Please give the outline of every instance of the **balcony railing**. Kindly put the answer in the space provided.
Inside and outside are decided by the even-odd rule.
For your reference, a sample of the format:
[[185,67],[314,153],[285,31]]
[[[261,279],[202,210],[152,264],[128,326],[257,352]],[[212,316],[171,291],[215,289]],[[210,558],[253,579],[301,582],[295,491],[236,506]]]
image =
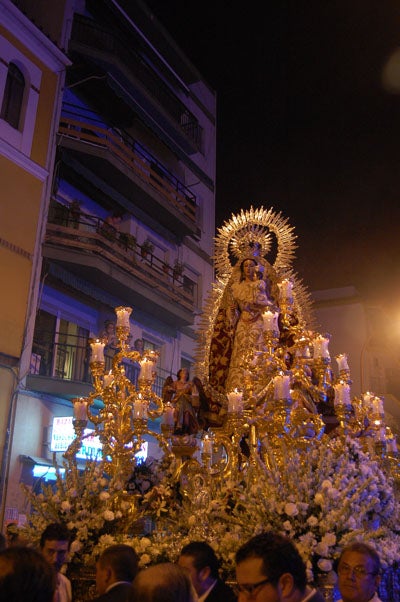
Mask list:
[[62,116],[60,120],[59,131],[60,135],[80,141],[86,144],[95,145],[100,148],[107,150],[129,167],[140,180],[154,188],[178,212],[182,214],[194,224],[196,223],[196,204],[194,195],[180,182],[158,164],[151,161],[135,143],[131,146],[128,139],[126,139],[104,126],[100,126],[80,119]]
[[173,266],[168,265],[149,250],[146,242],[139,246],[133,236],[119,231],[102,219],[96,216],[77,212],[66,206],[55,202],[50,208],[45,240],[47,244],[60,245],[75,250],[79,249],[84,253],[96,254],[122,269],[176,303],[188,310],[193,311],[197,292],[195,283],[188,278]]
[[[66,381],[76,381],[92,385],[92,379],[90,371],[90,346],[88,341],[82,341],[83,337],[76,337],[60,333],[35,333],[31,357],[30,374]],[[136,385],[139,373],[139,365],[134,362],[127,361],[123,363],[126,377]],[[157,395],[161,396],[165,379],[169,374],[166,370],[158,368],[153,389]],[[105,347],[105,373],[111,369],[115,350]],[[68,340],[73,342],[60,342],[68,336]],[[52,341],[46,343],[46,339]]]
[[115,59],[121,59],[122,63],[141,83],[175,122],[196,145],[201,151],[202,139],[202,129],[196,118],[162,81],[158,75],[143,59],[139,54],[134,51],[131,44],[118,37],[111,32],[95,23],[91,20],[75,13],[72,31],[71,40],[106,53]]

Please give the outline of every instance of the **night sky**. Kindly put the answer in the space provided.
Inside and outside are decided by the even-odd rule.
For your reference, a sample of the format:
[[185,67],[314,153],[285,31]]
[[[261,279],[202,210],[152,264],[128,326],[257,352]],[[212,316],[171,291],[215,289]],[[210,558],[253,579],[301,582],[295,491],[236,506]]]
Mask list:
[[310,289],[326,288],[353,285],[371,301],[382,301],[400,314],[400,65],[383,84],[385,65],[400,46],[400,4],[394,0],[293,1],[232,3],[218,1],[193,3],[182,0],[147,0],[148,5],[218,94],[217,143],[217,227],[234,212],[254,206],[272,207],[288,218],[298,237],[296,270]]

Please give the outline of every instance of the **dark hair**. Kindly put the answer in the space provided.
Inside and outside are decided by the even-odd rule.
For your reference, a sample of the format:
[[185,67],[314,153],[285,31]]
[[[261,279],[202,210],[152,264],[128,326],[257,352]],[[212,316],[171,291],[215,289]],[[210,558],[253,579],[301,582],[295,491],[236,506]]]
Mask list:
[[189,380],[189,372],[187,368],[180,368],[177,373],[177,378],[179,379],[181,374],[183,371],[187,371],[187,380]]
[[46,560],[39,551],[32,548],[20,546],[14,546],[0,552],[0,600],[16,602],[52,602],[56,588],[56,573],[54,569]]
[[376,576],[380,573],[381,567],[380,559],[378,554],[376,550],[370,545],[360,541],[354,541],[345,546],[342,551],[337,562],[337,567],[341,561],[344,554],[348,552],[357,552],[363,554],[367,556],[372,560],[373,564],[373,572]]
[[281,575],[288,572],[292,575],[295,587],[303,593],[306,587],[307,580],[306,573],[306,566],[293,542],[288,538],[274,531],[269,531],[260,534],[253,537],[240,547],[236,553],[236,565],[249,558],[261,558],[263,562],[262,567],[263,574],[270,579],[272,584],[276,585]]
[[133,598],[134,602],[194,602],[195,598],[195,594],[189,574],[185,569],[176,564],[166,562],[153,565],[140,571],[133,582]]
[[183,547],[180,553],[180,556],[189,556],[193,558],[193,565],[197,572],[209,566],[211,575],[214,579],[219,577],[219,562],[214,550],[208,543],[201,541],[193,541]]
[[118,581],[133,581],[138,571],[139,558],[135,550],[131,546],[124,544],[116,544],[108,547],[102,552],[98,559],[99,566],[105,567],[108,566],[112,568]]
[[50,523],[44,530],[41,535],[40,540],[40,548],[43,548],[46,541],[68,541],[69,545],[71,542],[72,534],[64,523]]
[[13,544],[17,542],[19,537],[19,531],[18,524],[15,522],[11,522],[6,525],[6,537],[8,541],[8,543],[12,545]]

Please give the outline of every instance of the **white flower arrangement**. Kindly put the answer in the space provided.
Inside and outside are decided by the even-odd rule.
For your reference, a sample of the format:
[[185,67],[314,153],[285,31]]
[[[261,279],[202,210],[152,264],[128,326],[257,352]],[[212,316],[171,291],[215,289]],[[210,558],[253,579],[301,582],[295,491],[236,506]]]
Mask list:
[[[35,544],[43,530],[50,522],[64,522],[75,538],[71,547],[71,556],[70,560],[71,564],[90,566],[94,564],[98,552],[107,544],[132,541],[132,536],[142,528],[142,520],[145,516],[151,519],[159,518],[168,512],[172,518],[174,514],[174,504],[172,486],[168,484],[169,475],[167,463],[148,460],[145,466],[137,465],[130,482],[140,483],[145,472],[151,484],[145,487],[146,493],[141,493],[141,486],[127,491],[121,482],[105,477],[103,462],[87,461],[85,470],[79,471],[76,466],[69,467],[65,472],[65,480],[57,470],[55,486],[49,485],[43,487],[43,493],[35,495],[28,487],[22,486],[32,507],[29,526],[25,529],[27,538]],[[159,556],[153,552],[152,558]]]
[[181,532],[180,546],[193,539],[205,539],[212,545],[222,561],[225,574],[233,574],[235,552],[242,543],[253,535],[266,529],[278,530],[293,539],[306,562],[310,581],[314,580],[321,573],[330,574],[343,546],[351,540],[359,538],[372,543],[378,550],[385,568],[397,561],[400,538],[395,531],[398,523],[394,492],[391,479],[386,476],[377,463],[367,456],[356,441],[324,438],[307,449],[285,450],[285,457],[280,449],[278,455],[286,461],[271,471],[260,463],[254,466],[246,480],[240,481],[220,479],[209,488],[213,491],[197,491],[190,503],[183,504],[179,512],[179,522],[174,533],[164,532],[163,546],[171,560],[175,560],[179,552],[176,547],[176,532]]
[[359,443],[351,439],[324,437],[305,448],[278,449],[268,458],[251,463],[244,477],[239,471],[226,479],[208,479],[189,496],[182,497],[178,484],[173,480],[166,464],[153,462],[136,469],[131,480],[131,493],[122,490],[122,486],[105,478],[100,464],[89,463],[84,473],[67,472],[65,481],[58,477],[55,492],[49,487],[43,494],[36,496],[26,491],[36,512],[31,517],[31,534],[40,532],[48,522],[63,520],[75,534],[72,562],[90,565],[104,548],[114,543],[127,543],[135,548],[142,567],[165,560],[175,561],[183,545],[196,538],[208,541],[221,559],[224,576],[233,574],[235,553],[239,546],[253,535],[267,529],[278,530],[293,539],[306,562],[310,581],[322,573],[329,576],[342,547],[351,540],[360,539],[372,542],[380,554],[384,568],[390,566],[399,558],[400,538],[396,531],[399,520],[392,483],[377,463],[363,452]]

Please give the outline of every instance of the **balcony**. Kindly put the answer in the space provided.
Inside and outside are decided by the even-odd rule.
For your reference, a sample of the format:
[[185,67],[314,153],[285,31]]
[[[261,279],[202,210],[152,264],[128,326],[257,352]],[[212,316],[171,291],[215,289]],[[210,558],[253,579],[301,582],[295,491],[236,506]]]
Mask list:
[[134,238],[124,233],[119,232],[110,225],[96,216],[84,214],[80,215],[73,214],[68,207],[55,202],[50,209],[42,256],[52,264],[64,268],[64,272],[73,276],[68,281],[64,279],[64,285],[79,291],[79,283],[74,282],[75,276],[85,283],[84,294],[89,295],[98,302],[98,291],[104,291],[113,297],[150,315],[156,316],[158,320],[174,328],[179,328],[193,324],[193,315],[197,293],[196,284],[181,274],[177,273],[152,253],[147,251],[145,245],[136,244]]
[[97,125],[81,118],[62,116],[59,127],[59,145],[67,151],[63,156],[63,161],[83,178],[88,180],[101,190],[106,190],[111,187],[123,196],[128,202],[127,210],[133,213],[139,209],[149,216],[157,215],[157,221],[172,233],[179,233],[181,238],[187,235],[199,235],[196,219],[196,197],[176,178],[130,137],[117,134],[103,125]]
[[[134,42],[133,38],[123,39],[106,28],[83,16],[75,14],[69,46],[69,53],[76,62],[81,64],[83,58],[96,65],[107,74],[103,94],[117,94],[154,129],[166,135],[188,154],[193,154],[202,150],[202,129],[196,118],[186,107],[144,59],[133,47]],[[90,87],[85,88],[90,95]],[[108,86],[109,92],[105,91]]]
[[[27,380],[27,389],[67,399],[75,397],[86,396],[93,391],[92,380],[90,370],[90,346],[88,340],[82,342],[82,337],[76,337],[62,333],[40,332],[35,331],[32,349],[30,371]],[[124,362],[125,375],[136,386],[140,368],[136,362]],[[153,389],[157,395],[161,396],[164,382],[169,373],[165,370],[158,368]],[[105,373],[111,369],[114,352],[105,347]]]

